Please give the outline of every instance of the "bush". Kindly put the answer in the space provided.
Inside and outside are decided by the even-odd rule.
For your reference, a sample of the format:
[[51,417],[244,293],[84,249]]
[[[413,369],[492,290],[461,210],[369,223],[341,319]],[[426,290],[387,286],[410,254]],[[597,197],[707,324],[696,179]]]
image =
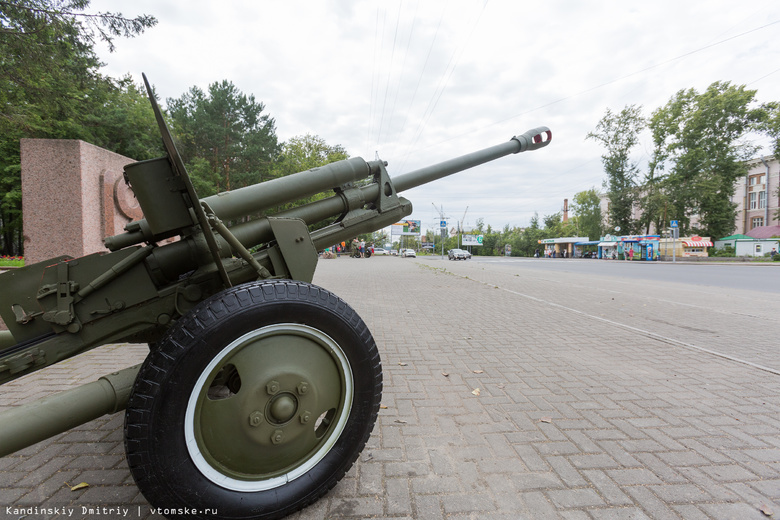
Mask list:
[[713,257],[735,257],[736,253],[734,247],[730,244],[725,244],[723,248],[715,249],[717,248],[710,248],[708,252],[708,256]]

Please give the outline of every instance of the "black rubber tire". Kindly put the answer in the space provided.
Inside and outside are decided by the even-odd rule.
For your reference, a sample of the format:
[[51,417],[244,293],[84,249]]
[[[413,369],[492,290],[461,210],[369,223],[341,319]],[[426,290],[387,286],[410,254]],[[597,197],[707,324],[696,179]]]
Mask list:
[[[243,284],[224,291],[204,301],[177,322],[144,362],[137,378],[126,410],[125,429],[125,446],[128,463],[137,486],[153,507],[167,509],[167,518],[251,519],[272,519],[281,518],[301,509],[320,498],[340,480],[351,467],[365,446],[376,421],[381,399],[382,375],[380,358],[373,337],[363,321],[351,307],[331,293],[314,285],[291,281],[272,281]],[[228,489],[205,477],[192,460],[185,442],[185,410],[200,376],[208,364],[231,342],[254,330],[277,323],[299,323],[323,332],[336,342],[348,359],[352,372],[354,392],[346,424],[333,445],[319,461],[303,475],[269,490],[245,492]]]

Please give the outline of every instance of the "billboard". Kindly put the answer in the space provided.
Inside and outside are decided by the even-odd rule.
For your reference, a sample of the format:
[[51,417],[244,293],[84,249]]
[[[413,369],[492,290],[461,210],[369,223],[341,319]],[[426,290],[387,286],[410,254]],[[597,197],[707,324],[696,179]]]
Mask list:
[[391,235],[405,235],[420,236],[421,232],[421,220],[404,220],[391,226]]
[[483,235],[462,235],[462,246],[483,246]]

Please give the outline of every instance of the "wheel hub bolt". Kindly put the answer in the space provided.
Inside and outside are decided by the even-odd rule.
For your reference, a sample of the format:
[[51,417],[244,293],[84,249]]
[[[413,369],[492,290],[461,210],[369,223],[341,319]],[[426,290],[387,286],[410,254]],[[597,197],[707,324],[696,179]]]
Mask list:
[[311,416],[310,412],[306,411],[300,416],[300,421],[302,424],[306,424],[307,423],[311,420]]
[[253,411],[249,416],[249,422],[250,426],[255,427],[259,426],[263,421],[263,414],[259,411]]
[[303,395],[307,393],[309,388],[309,386],[307,382],[303,381],[297,386],[297,391],[299,395]]
[[271,437],[271,442],[276,445],[277,445],[283,442],[284,438],[284,432],[281,430],[275,430]]
[[268,383],[266,387],[268,395],[274,395],[279,392],[280,386],[278,382],[274,380]]

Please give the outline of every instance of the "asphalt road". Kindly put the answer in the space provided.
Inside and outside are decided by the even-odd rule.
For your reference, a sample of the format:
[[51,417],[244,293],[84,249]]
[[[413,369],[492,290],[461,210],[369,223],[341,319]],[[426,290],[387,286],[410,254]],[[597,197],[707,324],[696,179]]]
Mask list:
[[[544,271],[553,273],[562,272],[586,275],[598,275],[654,282],[660,281],[709,287],[716,287],[730,289],[744,289],[762,292],[780,293],[780,262],[772,263],[765,262],[741,263],[693,262],[654,262],[587,259],[557,259],[508,257],[481,257],[477,256],[468,261],[478,263],[515,265],[518,269]],[[441,259],[440,255],[425,258]],[[443,260],[448,261],[446,255]]]

